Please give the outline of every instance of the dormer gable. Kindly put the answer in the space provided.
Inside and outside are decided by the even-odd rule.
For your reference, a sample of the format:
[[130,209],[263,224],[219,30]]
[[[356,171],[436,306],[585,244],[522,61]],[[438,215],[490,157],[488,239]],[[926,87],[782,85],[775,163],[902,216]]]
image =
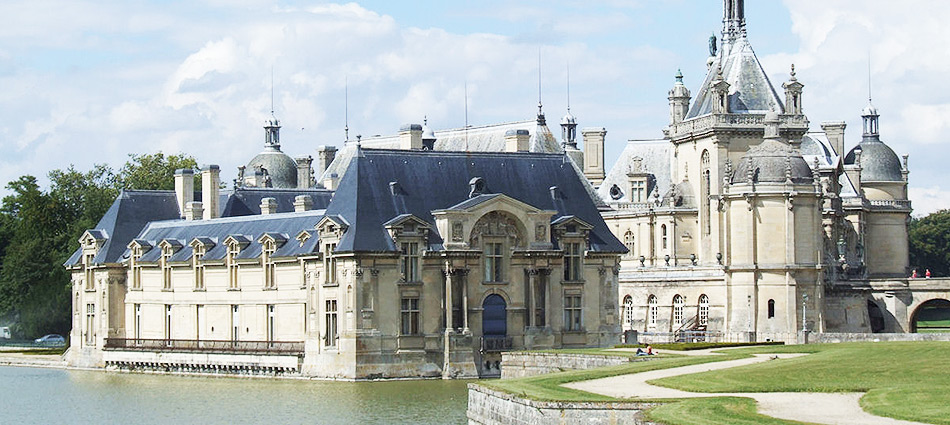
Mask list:
[[242,250],[250,244],[252,240],[246,236],[242,235],[230,235],[222,242],[229,247],[233,247],[237,246],[238,250]]
[[184,246],[180,240],[170,238],[166,238],[161,241],[158,246],[163,252],[167,252],[176,253]]
[[212,249],[216,245],[213,239],[206,237],[195,237],[189,244],[192,248],[195,253],[205,253]]
[[394,241],[396,241],[401,238],[420,238],[427,241],[430,228],[429,223],[411,214],[402,214],[386,222],[384,226]]
[[98,251],[106,242],[109,238],[105,231],[100,229],[89,229],[82,234],[78,241],[84,251]]
[[573,237],[587,239],[593,226],[586,222],[572,215],[566,215],[568,216],[563,216],[551,223],[552,230],[556,238],[560,239]]
[[313,236],[311,232],[306,230],[302,230],[296,235],[295,240],[298,241],[299,245],[301,247]]
[[149,241],[141,239],[133,239],[127,246],[128,249],[132,251],[138,250],[142,254],[149,252],[153,247],[153,245]]
[[321,236],[321,239],[340,239],[349,227],[349,223],[341,216],[337,215],[328,215],[320,220],[315,227]]
[[279,233],[269,232],[263,234],[258,238],[257,242],[263,245],[269,243],[273,243],[277,249],[278,248],[282,247],[287,241],[289,239],[287,235]]
[[502,193],[478,195],[445,209],[431,211],[436,220],[437,231],[443,236],[446,249],[470,249],[471,234],[481,218],[493,212],[500,213],[515,219],[518,231],[521,235],[520,248],[543,250],[552,248],[548,231],[552,217],[556,215],[557,211],[540,209]]

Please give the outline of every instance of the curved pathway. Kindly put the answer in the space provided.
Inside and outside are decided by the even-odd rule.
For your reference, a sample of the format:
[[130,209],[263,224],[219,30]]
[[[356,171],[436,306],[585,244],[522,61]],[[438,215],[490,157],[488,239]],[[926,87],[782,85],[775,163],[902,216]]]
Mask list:
[[921,423],[893,419],[872,415],[864,411],[858,401],[864,393],[806,393],[802,392],[784,393],[695,393],[651,385],[647,381],[675,376],[736,367],[767,361],[773,358],[785,359],[801,356],[805,354],[761,354],[751,358],[687,366],[564,384],[566,387],[619,398],[656,399],[730,396],[751,398],[757,401],[760,414],[788,420],[821,424],[846,425],[916,425]]

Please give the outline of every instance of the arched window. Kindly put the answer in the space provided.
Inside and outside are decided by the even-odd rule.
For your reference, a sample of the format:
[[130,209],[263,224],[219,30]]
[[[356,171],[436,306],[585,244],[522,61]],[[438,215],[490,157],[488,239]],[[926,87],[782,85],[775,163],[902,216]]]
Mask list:
[[634,235],[632,231],[628,230],[624,236],[624,243],[629,252],[627,254],[628,257],[635,257],[635,250],[634,252],[635,245],[635,240]]
[[699,302],[698,321],[699,325],[704,327],[708,325],[709,307],[709,299],[707,295],[703,294],[699,298]]
[[650,295],[648,298],[648,323],[650,327],[655,327],[657,323],[658,315],[658,300],[656,296]]
[[632,324],[634,320],[633,311],[633,302],[631,296],[628,295],[623,298],[623,320],[627,325]]
[[768,302],[767,312],[770,319],[775,317],[775,303],[774,299],[769,299]]
[[666,250],[668,247],[668,238],[667,227],[665,224],[661,226],[661,245],[662,249]]
[[678,327],[683,324],[684,302],[683,297],[677,294],[673,299],[673,326]]
[[702,211],[701,216],[704,233],[707,235],[711,233],[711,210],[710,206],[711,184],[710,161],[710,156],[708,150],[704,150],[701,157],[701,195]]

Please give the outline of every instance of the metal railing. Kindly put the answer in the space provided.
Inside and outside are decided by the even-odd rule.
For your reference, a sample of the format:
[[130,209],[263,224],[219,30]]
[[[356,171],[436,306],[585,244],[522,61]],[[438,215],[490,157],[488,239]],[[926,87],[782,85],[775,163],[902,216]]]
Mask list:
[[642,332],[638,334],[639,343],[664,343],[687,342],[721,342],[723,336],[722,332],[716,331],[687,330],[672,332]]
[[105,350],[144,351],[183,352],[204,353],[237,354],[291,354],[302,355],[304,351],[304,342],[270,341],[241,341],[219,340],[194,340],[158,339],[111,338],[106,338]]
[[481,352],[498,352],[511,350],[513,345],[511,337],[503,336],[486,336],[481,338]]

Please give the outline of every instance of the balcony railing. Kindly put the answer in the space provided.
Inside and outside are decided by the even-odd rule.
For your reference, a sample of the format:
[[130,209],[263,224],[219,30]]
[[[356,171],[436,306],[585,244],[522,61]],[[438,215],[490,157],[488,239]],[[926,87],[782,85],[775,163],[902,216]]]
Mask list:
[[481,352],[497,352],[512,350],[512,338],[505,336],[486,336],[481,338]]
[[304,342],[270,341],[241,341],[219,340],[192,340],[160,339],[106,338],[105,350],[178,352],[232,354],[263,354],[302,355],[304,351]]

